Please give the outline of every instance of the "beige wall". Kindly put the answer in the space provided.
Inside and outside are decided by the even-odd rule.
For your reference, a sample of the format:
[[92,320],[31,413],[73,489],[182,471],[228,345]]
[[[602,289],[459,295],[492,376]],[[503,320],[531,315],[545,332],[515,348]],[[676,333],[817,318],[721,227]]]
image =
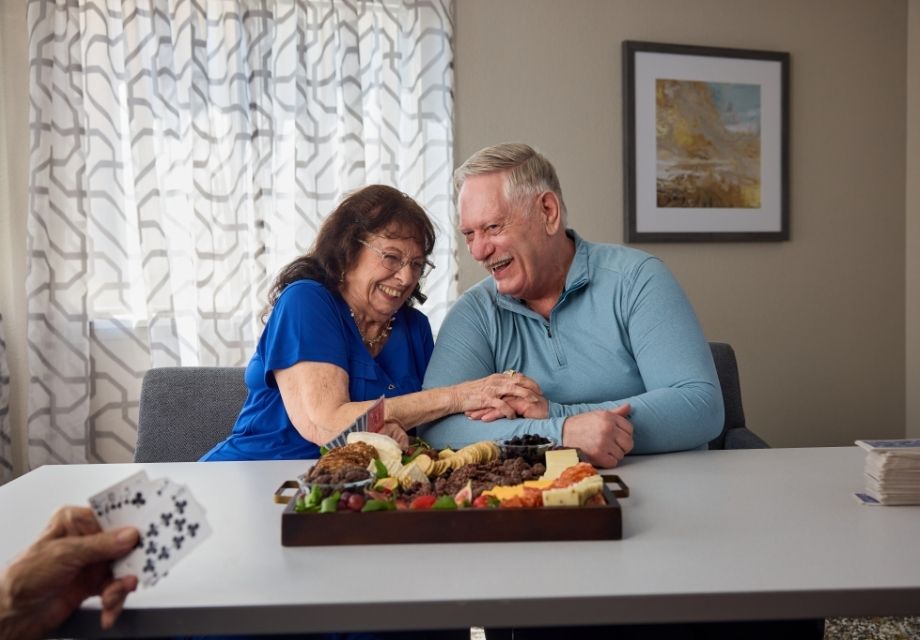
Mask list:
[[[732,342],[739,354],[748,421],[775,446],[844,445],[859,437],[904,435],[906,388],[920,388],[920,124],[906,131],[905,110],[920,115],[920,0],[810,0],[693,0],[456,0],[456,156],[458,162],[483,145],[514,139],[529,141],[547,153],[560,171],[573,226],[591,240],[622,241],[622,198],[620,42],[626,39],[788,51],[792,56],[792,241],[778,244],[727,244],[637,245],[662,257],[682,281],[697,309],[709,339]],[[12,414],[19,472],[24,464],[25,382],[25,242],[28,147],[28,62],[24,2],[0,2],[0,298],[12,375]],[[460,279],[463,290],[483,274],[464,254]],[[913,435],[920,436],[920,400],[909,401]],[[907,249],[905,257],[905,197],[908,203]],[[912,183],[905,187],[905,156]],[[907,44],[908,5],[911,37]],[[905,334],[908,357],[905,377]]]
[[7,345],[7,357],[11,375],[10,419],[13,427],[14,449],[14,471],[18,473],[24,469],[25,386],[27,378],[26,360],[25,297],[25,247],[29,140],[28,131],[28,60],[26,30],[26,3],[18,1],[0,2],[0,92],[0,194],[0,306]]
[[[663,258],[684,285],[697,310],[708,339],[731,342],[739,355],[748,424],[775,446],[845,445],[860,437],[901,437],[904,433],[905,399],[905,208],[906,2],[759,0],[569,0],[458,0],[456,10],[456,162],[483,146],[505,140],[525,140],[548,154],[559,171],[573,227],[590,240],[622,242],[621,41],[625,39],[785,51],[791,53],[791,241],[782,243],[637,245]],[[463,255],[461,290],[483,274]]]
[[906,249],[906,357],[907,361],[906,376],[906,432],[909,437],[920,438],[920,0],[909,0],[907,72],[907,130]]

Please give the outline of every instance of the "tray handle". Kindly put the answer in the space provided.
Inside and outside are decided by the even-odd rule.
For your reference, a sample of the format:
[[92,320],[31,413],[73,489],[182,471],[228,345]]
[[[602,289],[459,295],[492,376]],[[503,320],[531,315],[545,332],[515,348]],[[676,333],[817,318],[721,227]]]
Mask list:
[[602,475],[602,479],[605,484],[616,484],[619,488],[613,491],[612,492],[613,496],[620,498],[627,498],[630,494],[629,488],[618,475]]
[[[294,480],[285,480],[274,493],[274,502],[277,504],[288,504],[293,499],[300,487],[299,483]],[[291,495],[284,494],[287,489],[293,489],[296,491]]]

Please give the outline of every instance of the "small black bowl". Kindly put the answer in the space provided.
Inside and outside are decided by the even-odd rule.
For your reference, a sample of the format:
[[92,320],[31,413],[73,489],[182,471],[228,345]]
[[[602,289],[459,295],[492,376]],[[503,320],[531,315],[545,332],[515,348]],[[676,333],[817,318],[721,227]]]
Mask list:
[[556,447],[557,443],[546,437],[547,442],[535,444],[513,444],[506,440],[498,442],[501,452],[502,459],[507,459],[519,457],[522,458],[531,465],[539,463],[545,464],[546,452]]

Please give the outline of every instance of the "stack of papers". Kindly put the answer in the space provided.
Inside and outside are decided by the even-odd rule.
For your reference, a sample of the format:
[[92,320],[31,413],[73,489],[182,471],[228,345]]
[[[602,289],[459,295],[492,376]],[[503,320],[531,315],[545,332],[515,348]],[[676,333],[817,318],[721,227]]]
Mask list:
[[855,495],[864,504],[899,505],[913,505],[920,504],[920,439],[904,439],[900,440],[859,440],[855,443],[867,451],[864,472],[866,487],[865,493],[859,493]]

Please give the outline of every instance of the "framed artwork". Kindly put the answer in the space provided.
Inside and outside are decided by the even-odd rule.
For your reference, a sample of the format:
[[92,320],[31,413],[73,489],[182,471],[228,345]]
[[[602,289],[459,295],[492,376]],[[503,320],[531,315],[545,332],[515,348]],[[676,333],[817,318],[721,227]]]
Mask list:
[[789,239],[789,53],[623,41],[625,236],[626,242],[697,241],[780,241]]

